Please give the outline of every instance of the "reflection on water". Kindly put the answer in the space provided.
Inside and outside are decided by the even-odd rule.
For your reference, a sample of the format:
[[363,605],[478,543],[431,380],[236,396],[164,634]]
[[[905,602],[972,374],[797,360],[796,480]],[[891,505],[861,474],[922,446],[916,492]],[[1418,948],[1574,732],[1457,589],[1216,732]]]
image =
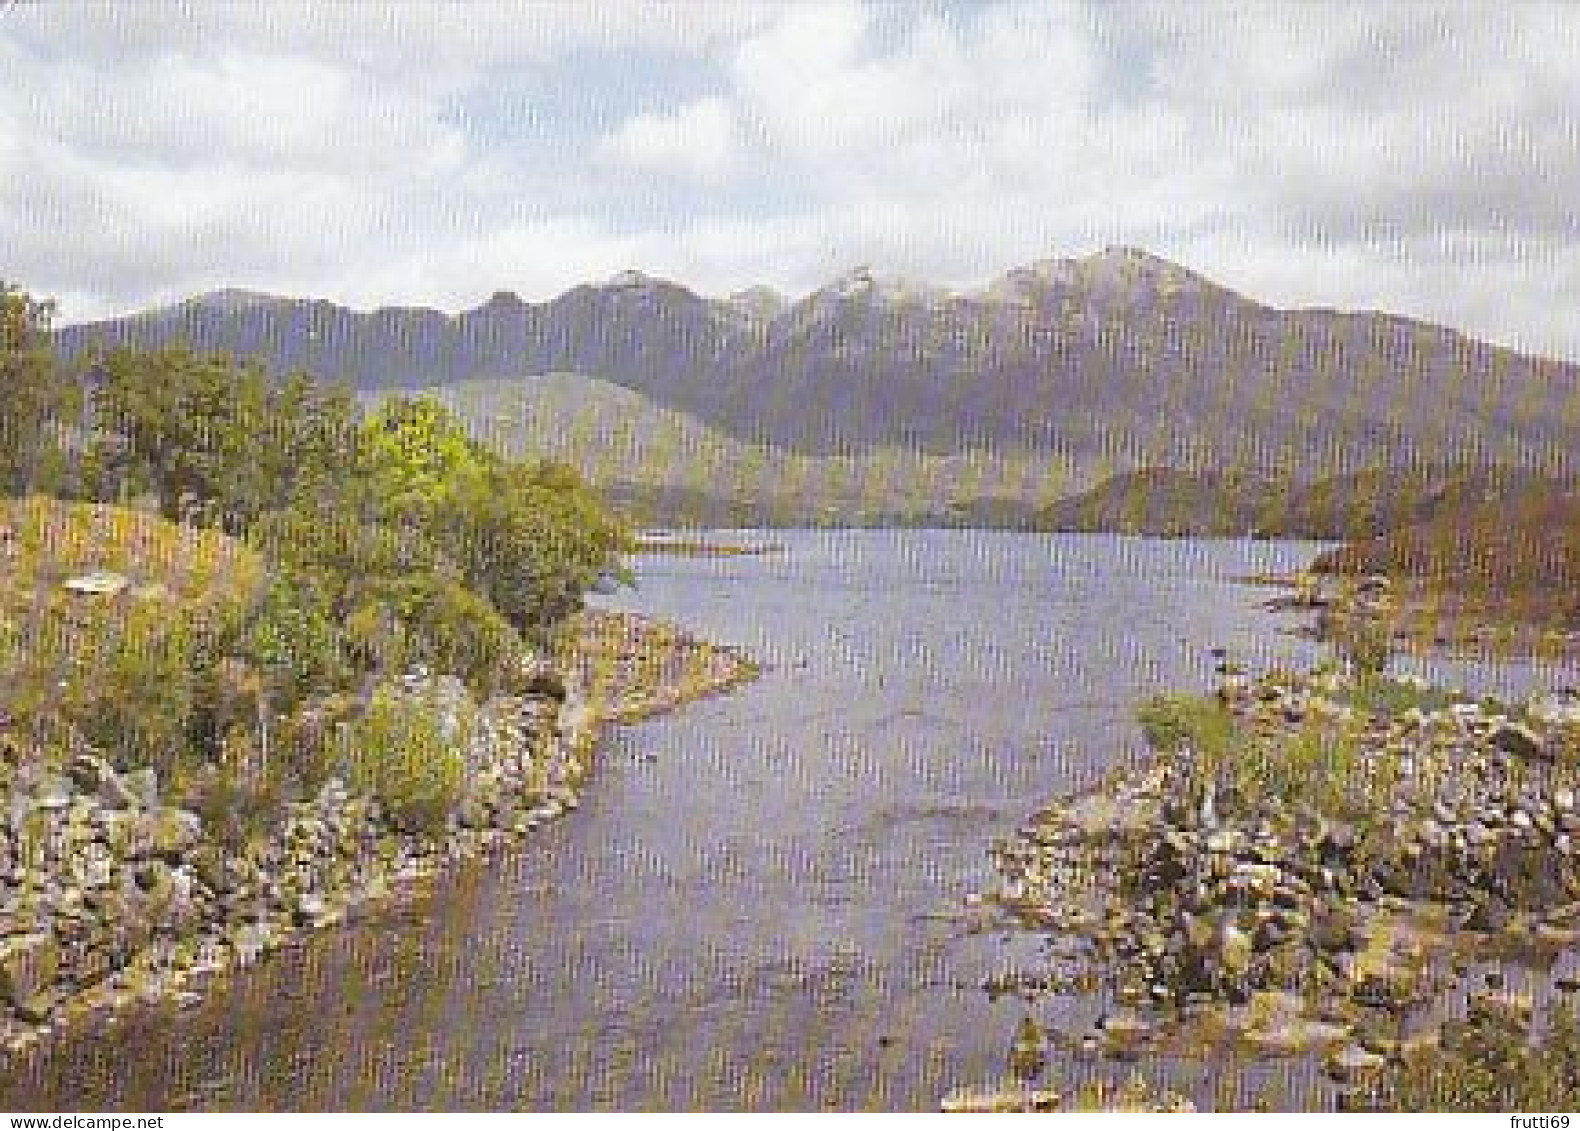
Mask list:
[[[762,680],[729,696],[611,736],[584,807],[496,862],[466,867],[429,892],[272,958],[192,1010],[147,1009],[91,1036],[59,1041],[0,1087],[0,1106],[167,1108],[932,1108],[954,1084],[997,1079],[1020,1009],[981,990],[984,980],[1040,962],[1037,939],[973,933],[958,913],[965,895],[990,883],[987,846],[1050,796],[1079,787],[1140,748],[1129,714],[1136,697],[1161,688],[1208,685],[1213,645],[1256,664],[1309,662],[1316,650],[1256,606],[1269,594],[1233,583],[1234,576],[1300,566],[1316,554],[1315,544],[1174,541],[952,532],[781,534],[789,552],[756,558],[642,560],[640,589],[604,602],[673,618],[705,636],[750,648],[767,666]],[[1440,675],[1517,689],[1532,677],[1516,665],[1488,676],[1456,667]]]

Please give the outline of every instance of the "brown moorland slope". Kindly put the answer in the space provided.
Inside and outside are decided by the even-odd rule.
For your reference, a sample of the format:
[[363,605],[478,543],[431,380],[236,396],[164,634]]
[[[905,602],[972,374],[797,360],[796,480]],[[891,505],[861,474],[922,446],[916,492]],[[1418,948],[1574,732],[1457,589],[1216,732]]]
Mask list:
[[1427,637],[1437,644],[1501,643],[1522,649],[1570,651],[1580,645],[1580,493],[1536,488],[1501,499],[1447,509],[1425,522],[1347,544],[1320,556],[1312,567],[1316,572],[1343,575],[1383,575],[1394,581],[1393,595],[1384,607],[1407,637]]

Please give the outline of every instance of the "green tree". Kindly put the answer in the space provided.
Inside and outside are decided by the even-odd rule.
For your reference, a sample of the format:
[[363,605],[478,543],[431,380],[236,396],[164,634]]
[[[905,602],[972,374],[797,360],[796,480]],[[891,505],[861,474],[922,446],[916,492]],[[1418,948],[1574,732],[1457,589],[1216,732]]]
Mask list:
[[352,480],[355,410],[350,397],[341,390],[320,388],[301,375],[275,383],[258,366],[239,366],[224,355],[201,354],[181,345],[157,350],[121,349],[108,354],[97,367],[100,382],[96,397],[101,440],[97,454],[102,464],[133,484],[146,483],[155,495],[161,513],[174,520],[193,510],[209,523],[235,532],[249,527],[261,514],[310,499],[323,500]]
[[95,400],[106,465],[134,482],[149,484],[162,515],[173,520],[181,517],[184,504],[202,496],[222,458],[222,445],[236,442],[237,437],[223,426],[236,414],[236,401],[245,398],[228,366],[217,359],[205,358],[184,346],[157,350],[120,349],[109,354],[97,367],[99,385]]
[[464,491],[459,491],[439,519],[443,544],[461,565],[466,582],[485,595],[510,622],[528,635],[538,635],[581,606],[583,594],[605,573],[620,574],[619,555],[629,544],[628,531],[572,468],[549,462],[517,464],[496,461]]
[[219,479],[211,487],[231,529],[249,526],[266,513],[302,504],[321,510],[355,505],[359,495],[354,461],[359,427],[354,399],[346,389],[320,386],[305,375],[293,375],[280,382],[267,382],[249,370],[239,383],[238,411],[228,425],[239,434],[227,450],[239,457],[219,468]]
[[51,303],[38,301],[19,289],[0,281],[0,492],[22,495],[46,485],[52,469],[59,466],[64,456],[57,435],[76,405],[76,387],[57,370],[47,334],[54,310]]
[[427,516],[447,505],[458,492],[479,481],[489,461],[488,454],[469,437],[463,424],[440,402],[430,397],[394,398],[384,403],[363,425],[359,455],[370,486],[384,507],[402,515]]
[[386,509],[384,522],[421,532],[458,571],[466,584],[484,596],[517,630],[536,636],[580,606],[583,594],[604,573],[618,570],[618,553],[627,546],[627,531],[572,468],[547,461],[513,462],[499,457],[472,440],[459,420],[435,399],[392,399],[364,426],[361,456],[368,484]]

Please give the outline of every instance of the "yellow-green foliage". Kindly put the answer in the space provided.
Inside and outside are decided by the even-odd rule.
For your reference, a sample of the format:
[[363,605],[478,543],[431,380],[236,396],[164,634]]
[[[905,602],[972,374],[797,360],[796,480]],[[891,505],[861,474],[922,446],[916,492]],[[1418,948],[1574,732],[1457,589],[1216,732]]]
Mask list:
[[1230,764],[1231,780],[1244,792],[1302,802],[1322,812],[1341,815],[1365,808],[1368,802],[1358,747],[1352,736],[1339,730],[1320,726],[1305,726],[1294,733],[1263,737],[1248,743]]
[[1230,790],[1252,805],[1260,798],[1273,797],[1333,814],[1357,812],[1390,799],[1395,784],[1388,774],[1392,762],[1362,759],[1356,737],[1349,728],[1328,724],[1306,724],[1297,729],[1254,734],[1215,698],[1167,693],[1147,701],[1138,708],[1138,719],[1149,745],[1161,753],[1184,756],[1180,762],[1196,788],[1211,782],[1220,790]]
[[379,595],[394,612],[403,640],[401,650],[407,662],[421,664],[433,671],[452,674],[463,679],[472,688],[485,694],[508,682],[510,675],[520,670],[525,652],[520,636],[485,597],[454,580],[434,574],[423,574],[389,583]]
[[350,786],[379,800],[391,820],[410,831],[433,833],[442,829],[447,817],[460,801],[466,781],[465,747],[471,720],[457,719],[454,733],[446,733],[446,724],[433,705],[384,693],[377,694],[362,716],[345,728],[341,740],[341,754]]
[[457,492],[454,503],[438,522],[439,539],[460,564],[465,583],[488,598],[507,620],[529,634],[553,625],[580,608],[583,593],[618,562],[617,555],[628,547],[628,532],[569,467],[546,462],[511,464],[493,461],[481,481]]
[[1215,699],[1203,696],[1171,693],[1157,696],[1143,703],[1138,709],[1138,720],[1148,745],[1161,753],[1191,752],[1204,764],[1215,766],[1223,762],[1236,742],[1236,727],[1232,715]]
[[1350,615],[1337,620],[1332,627],[1331,636],[1336,651],[1354,675],[1363,679],[1371,679],[1382,675],[1391,660],[1394,648],[1391,627],[1384,621],[1374,617],[1359,615]]
[[248,531],[248,540],[274,567],[311,584],[337,616],[346,617],[362,600],[368,586],[389,577],[406,577],[435,570],[440,565],[441,553],[423,531],[371,521],[349,512],[324,514],[314,510],[297,508],[268,513]]
[[398,512],[428,510],[445,505],[459,488],[482,475],[485,461],[457,418],[440,402],[432,397],[395,398],[385,403],[365,421],[360,438],[361,458],[381,500]]
[[178,619],[170,620],[162,609],[130,608],[89,649],[78,654],[75,661],[90,675],[68,682],[58,703],[81,738],[124,764],[151,764],[169,772],[188,760],[189,726],[194,705],[193,670],[196,644],[194,628]]
[[239,656],[260,673],[269,692],[278,695],[281,706],[330,692],[348,677],[339,624],[335,623],[333,611],[317,587],[307,581],[282,573],[273,578],[237,645]]

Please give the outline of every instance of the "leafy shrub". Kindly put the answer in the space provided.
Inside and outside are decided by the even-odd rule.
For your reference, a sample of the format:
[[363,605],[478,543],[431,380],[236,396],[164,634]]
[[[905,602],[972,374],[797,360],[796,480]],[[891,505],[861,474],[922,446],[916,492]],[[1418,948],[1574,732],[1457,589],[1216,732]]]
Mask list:
[[193,743],[208,762],[251,780],[269,780],[270,792],[289,797],[312,792],[335,772],[334,727],[357,714],[349,693],[315,690],[312,697],[286,702],[286,692],[270,686],[275,676],[255,664],[229,656],[199,675],[196,687],[197,700],[192,729]]
[[399,654],[405,664],[421,664],[435,672],[456,675],[480,694],[488,694],[520,666],[524,649],[519,635],[483,596],[450,579],[430,572],[380,586],[378,595],[390,610],[401,634]]
[[444,565],[439,549],[422,530],[373,521],[353,512],[325,514],[309,509],[287,509],[266,514],[249,532],[249,540],[276,566],[306,586],[310,585],[335,616],[344,617],[365,600],[365,588],[383,579],[400,578],[440,569]]
[[133,607],[91,653],[77,653],[74,662],[92,672],[91,677],[69,681],[61,696],[61,706],[76,734],[121,765],[153,765],[167,781],[189,773],[194,763],[191,734],[195,702],[194,635],[189,625],[173,620],[160,608]]
[[1215,766],[1225,761],[1236,739],[1236,725],[1230,712],[1214,699],[1203,696],[1170,693],[1156,696],[1140,705],[1137,714],[1144,738],[1153,749],[1161,753],[1193,752],[1202,763]]
[[327,602],[311,582],[286,574],[276,577],[258,607],[239,644],[238,653],[265,674],[271,690],[279,692],[285,701],[294,702],[312,691],[323,693],[343,685],[348,673],[339,630]]
[[467,724],[462,719],[456,733],[446,735],[445,722],[431,705],[382,693],[377,694],[363,715],[344,729],[341,748],[348,784],[378,800],[394,823],[413,832],[437,833],[460,800],[465,786],[466,768],[464,753]]
[[1281,735],[1248,743],[1231,768],[1231,776],[1240,790],[1306,805],[1328,814],[1349,814],[1370,805],[1359,747],[1353,736],[1343,731],[1308,724],[1292,735]]
[[404,670],[407,664],[407,637],[396,611],[388,602],[370,597],[354,608],[344,621],[342,636],[347,656],[358,669],[386,676]]
[[188,804],[203,818],[205,828],[228,848],[239,851],[250,843],[261,840],[269,834],[284,805],[291,797],[285,782],[276,774],[254,772],[247,767],[231,764],[211,764],[198,771],[187,792]]
[[1354,677],[1361,679],[1378,676],[1385,672],[1392,659],[1394,648],[1391,630],[1387,623],[1377,618],[1356,615],[1343,618],[1334,623],[1331,630],[1333,646]]
[[360,708],[354,696],[348,693],[335,693],[304,702],[293,712],[280,720],[274,741],[275,761],[304,792],[315,792],[331,777],[343,772],[339,734],[360,715]]

